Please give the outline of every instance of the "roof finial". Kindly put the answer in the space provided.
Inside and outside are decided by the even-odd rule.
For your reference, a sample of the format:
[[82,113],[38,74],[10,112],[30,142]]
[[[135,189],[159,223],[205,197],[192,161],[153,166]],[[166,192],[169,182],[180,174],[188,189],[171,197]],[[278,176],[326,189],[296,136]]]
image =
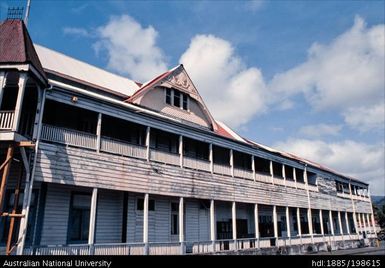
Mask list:
[[26,12],[25,15],[24,22],[27,27],[28,21],[30,8],[31,0],[27,0]]

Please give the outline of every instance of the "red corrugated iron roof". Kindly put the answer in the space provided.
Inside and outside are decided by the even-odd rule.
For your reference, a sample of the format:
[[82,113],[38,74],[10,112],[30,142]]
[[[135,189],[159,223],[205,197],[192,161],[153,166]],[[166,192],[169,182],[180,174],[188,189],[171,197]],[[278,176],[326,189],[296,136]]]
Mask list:
[[159,81],[166,77],[170,74],[172,73],[173,69],[171,70],[169,70],[163,73],[146,83],[141,85],[141,88],[138,90],[131,96],[126,100],[124,101],[126,102],[130,102],[140,94],[148,88],[155,84]]
[[235,137],[234,137],[219,124],[217,124],[217,130],[214,132],[217,134],[224,137],[236,140]]
[[18,19],[9,19],[0,23],[0,63],[15,64],[25,63],[30,64],[36,69],[43,79],[47,80],[46,76],[40,61],[38,57],[27,29],[23,21]]

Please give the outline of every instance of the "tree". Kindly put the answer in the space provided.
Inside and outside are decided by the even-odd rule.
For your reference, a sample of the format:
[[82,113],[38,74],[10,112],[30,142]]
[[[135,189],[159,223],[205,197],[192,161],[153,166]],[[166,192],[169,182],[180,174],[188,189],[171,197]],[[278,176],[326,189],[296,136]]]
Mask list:
[[374,212],[376,220],[380,226],[381,228],[385,228],[385,204],[382,204],[382,206],[380,205],[373,205],[374,209]]

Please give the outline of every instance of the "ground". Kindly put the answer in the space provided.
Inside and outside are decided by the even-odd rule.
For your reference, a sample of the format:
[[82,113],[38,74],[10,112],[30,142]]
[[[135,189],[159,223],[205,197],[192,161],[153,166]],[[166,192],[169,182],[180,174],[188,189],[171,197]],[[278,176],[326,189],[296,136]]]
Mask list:
[[385,256],[385,241],[380,241],[379,243],[379,247],[369,247],[350,249],[333,251],[331,252],[320,252],[313,255],[381,255]]

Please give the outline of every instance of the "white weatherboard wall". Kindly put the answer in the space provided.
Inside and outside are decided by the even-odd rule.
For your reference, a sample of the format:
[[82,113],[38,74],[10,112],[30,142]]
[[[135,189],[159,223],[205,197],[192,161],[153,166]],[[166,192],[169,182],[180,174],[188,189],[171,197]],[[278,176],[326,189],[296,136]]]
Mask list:
[[95,243],[116,243],[121,242],[122,227],[123,209],[123,192],[102,190],[98,191],[97,204],[96,226],[96,230]]
[[199,241],[209,241],[209,226],[210,222],[209,215],[209,210],[203,206],[200,205],[201,201],[197,200],[187,200],[185,206],[185,237],[186,241],[192,241],[190,242]]
[[178,107],[172,106],[165,103],[165,89],[161,88],[154,88],[147,93],[138,101],[141,105],[172,116],[201,125],[205,127],[209,127],[210,123],[209,119],[205,116],[202,110],[195,99],[189,98],[189,111],[186,111]]
[[48,245],[67,244],[67,228],[71,195],[71,190],[74,187],[69,187],[61,185],[55,184],[47,184],[47,191],[45,208],[44,217],[41,240],[41,245]]
[[[150,195],[150,200],[155,200],[155,211],[149,211],[149,242],[177,242],[180,237],[177,235],[171,235],[171,202],[179,203],[177,199]],[[209,219],[208,210],[200,207],[200,200],[187,200],[185,203],[185,216],[184,220],[185,224],[185,241],[209,241]],[[143,240],[143,211],[137,210],[137,198],[143,198],[143,195],[133,194],[129,193],[128,202],[127,225],[127,242],[134,242],[141,243]]]

